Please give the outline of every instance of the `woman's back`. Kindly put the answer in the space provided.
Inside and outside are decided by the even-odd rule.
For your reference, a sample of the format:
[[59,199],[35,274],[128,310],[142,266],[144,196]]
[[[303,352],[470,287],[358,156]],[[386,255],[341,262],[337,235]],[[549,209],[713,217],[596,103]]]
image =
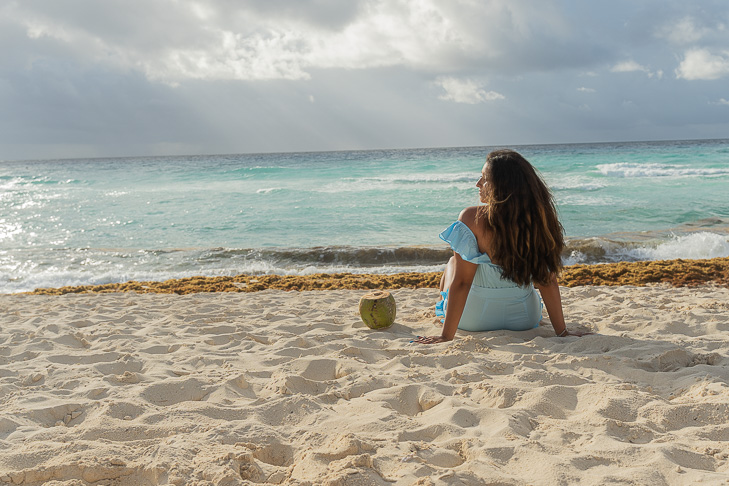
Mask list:
[[[488,232],[481,232],[482,240],[479,242],[471,227],[479,228],[476,208],[468,208],[461,213],[458,220],[440,234],[440,238],[447,242],[462,261],[475,266],[466,302],[457,328],[468,331],[483,331],[505,329],[517,331],[525,330],[535,327],[541,319],[542,306],[532,284],[522,286],[503,277],[501,267],[492,262],[488,254],[484,250],[488,248],[489,236]],[[444,316],[447,311],[448,291],[445,291],[442,309]]]
[[479,265],[474,277],[473,285],[485,288],[519,288],[518,284],[510,280],[502,278],[502,268],[491,260],[488,251],[490,240],[490,232],[487,228],[482,216],[477,215],[477,207],[470,207],[463,211],[460,218],[440,234],[440,238],[450,244],[452,248],[466,260]]

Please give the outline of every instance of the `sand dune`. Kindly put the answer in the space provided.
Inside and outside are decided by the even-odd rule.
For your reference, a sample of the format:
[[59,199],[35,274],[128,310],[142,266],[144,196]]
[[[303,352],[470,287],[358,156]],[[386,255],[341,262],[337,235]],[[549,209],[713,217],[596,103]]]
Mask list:
[[439,333],[431,306],[438,292],[432,289],[396,290],[397,323],[385,331],[369,331],[356,314],[358,298],[366,291],[347,290],[205,294],[0,295],[0,483],[32,485],[227,485],[259,483],[297,485],[386,485],[729,484],[729,288],[587,287],[562,289],[569,325],[593,329],[597,334],[581,338],[556,338],[549,324],[529,332],[459,333],[454,342],[428,347],[409,343],[414,335]]

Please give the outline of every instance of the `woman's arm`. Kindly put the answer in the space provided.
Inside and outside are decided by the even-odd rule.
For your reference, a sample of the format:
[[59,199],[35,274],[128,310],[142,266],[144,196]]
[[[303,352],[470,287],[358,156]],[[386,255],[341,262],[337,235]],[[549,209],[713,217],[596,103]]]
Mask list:
[[535,287],[539,290],[543,301],[545,305],[551,322],[557,335],[561,337],[571,335],[576,336],[580,336],[591,333],[576,331],[571,331],[567,330],[564,317],[559,286],[555,275],[552,275],[551,279],[548,285],[542,285],[535,283]]
[[443,342],[453,340],[464,309],[465,305],[478,265],[467,261],[463,260],[460,255],[454,252],[455,258],[455,270],[452,281],[448,287],[448,302],[446,308],[446,314],[442,334],[441,336],[437,336],[421,337],[414,341],[415,343],[429,344]]

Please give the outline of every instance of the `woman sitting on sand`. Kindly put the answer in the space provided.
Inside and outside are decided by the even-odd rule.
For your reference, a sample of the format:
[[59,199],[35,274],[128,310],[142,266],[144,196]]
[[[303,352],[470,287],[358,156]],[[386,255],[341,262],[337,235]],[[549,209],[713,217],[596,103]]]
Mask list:
[[453,340],[458,328],[468,331],[509,330],[528,330],[538,326],[542,316],[542,305],[535,289],[539,289],[556,334],[561,337],[571,335],[580,336],[587,333],[569,331],[565,324],[559,289],[556,276],[562,268],[561,255],[564,244],[562,226],[558,219],[552,194],[534,168],[524,157],[512,150],[499,150],[489,153],[478,183],[480,199],[485,205],[466,208],[461,213],[458,220],[440,234],[440,238],[449,243],[454,252],[447,265],[440,283],[442,299],[436,306],[436,314],[445,317],[442,336],[418,337],[416,343],[429,344]]

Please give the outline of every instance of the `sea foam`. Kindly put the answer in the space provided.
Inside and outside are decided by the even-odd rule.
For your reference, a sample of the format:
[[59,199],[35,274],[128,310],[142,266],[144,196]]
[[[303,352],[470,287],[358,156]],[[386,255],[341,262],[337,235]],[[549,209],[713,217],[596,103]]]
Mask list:
[[729,257],[729,241],[725,235],[708,232],[699,232],[693,234],[678,236],[668,242],[662,243],[654,248],[642,248],[634,250],[635,254],[641,260],[666,260],[682,258],[687,259],[704,259],[724,257]]
[[709,177],[729,175],[729,169],[721,168],[696,168],[680,165],[675,165],[652,163],[615,163],[613,164],[603,164],[595,166],[599,172],[608,177],[630,178],[645,177],[676,177],[699,176]]
[[666,240],[655,240],[643,243],[618,241],[607,238],[591,238],[569,242],[566,254],[563,259],[563,264],[568,265],[586,263],[607,263],[623,261],[647,261],[681,259],[704,259],[729,257],[729,235],[709,232],[697,232],[684,235],[675,235]]

